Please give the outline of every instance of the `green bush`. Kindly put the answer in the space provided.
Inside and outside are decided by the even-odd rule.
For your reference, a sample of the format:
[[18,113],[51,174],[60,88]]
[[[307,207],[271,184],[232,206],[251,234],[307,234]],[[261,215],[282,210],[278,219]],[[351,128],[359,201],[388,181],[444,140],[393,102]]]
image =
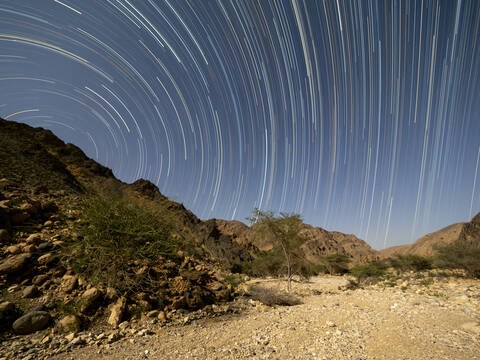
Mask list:
[[331,275],[336,274],[344,274],[348,272],[348,267],[351,260],[348,256],[342,254],[336,253],[338,254],[331,254],[324,257],[323,262],[326,269]]
[[379,278],[385,275],[387,266],[384,262],[375,261],[377,262],[372,262],[368,264],[362,265],[356,265],[349,270],[350,274],[351,274],[356,278],[359,283],[363,282],[369,278]]
[[80,239],[69,241],[64,248],[63,259],[75,272],[80,273],[95,282],[116,288],[121,291],[134,291],[143,290],[148,280],[147,275],[137,275],[132,267],[133,263],[149,264],[156,261],[161,257],[174,259],[178,250],[182,247],[183,243],[178,239],[174,239],[171,234],[172,226],[162,208],[145,202],[141,203],[129,199],[93,197],[82,203],[80,219],[77,230]]
[[409,254],[405,255],[398,254],[388,260],[391,267],[399,271],[407,271],[411,270],[416,271],[420,271],[427,270],[432,268],[432,259],[413,254]]
[[437,255],[434,260],[435,267],[446,269],[461,269],[465,271],[468,276],[480,278],[480,248],[470,247],[457,242],[452,244],[437,248]]

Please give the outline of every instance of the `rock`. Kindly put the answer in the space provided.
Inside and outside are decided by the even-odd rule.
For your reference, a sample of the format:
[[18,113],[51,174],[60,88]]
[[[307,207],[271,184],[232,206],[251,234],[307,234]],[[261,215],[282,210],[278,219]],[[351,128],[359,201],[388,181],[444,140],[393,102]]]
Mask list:
[[10,241],[10,236],[7,230],[5,229],[0,229],[0,243],[4,243]]
[[11,254],[17,254],[21,253],[21,248],[19,246],[15,245],[12,245],[7,247],[6,251]]
[[65,339],[69,342],[71,342],[75,337],[75,333],[72,332],[65,336]]
[[50,316],[48,312],[42,311],[32,311],[17,319],[13,324],[13,329],[16,334],[22,334],[20,335],[28,334],[44,329],[47,327],[50,320]]
[[39,293],[39,290],[36,285],[30,285],[32,286],[27,286],[23,291],[23,297],[26,298],[32,298],[36,297]]
[[23,249],[23,252],[28,253],[33,253],[37,251],[37,249],[36,245],[32,244],[28,244],[30,245],[26,245]]
[[158,317],[157,315],[158,320],[162,321],[163,322],[167,322],[167,317],[165,312],[164,311],[160,311],[162,312],[159,312]]
[[38,258],[37,260],[39,264],[43,265],[47,265],[47,266],[52,264],[59,259],[52,253],[46,253]]
[[79,318],[77,316],[73,315],[67,315],[60,320],[59,323],[60,328],[65,332],[70,332],[77,333],[81,328],[81,322]]
[[151,310],[153,311],[149,311],[147,314],[147,318],[148,317],[154,318],[158,316],[160,312],[159,310]]
[[110,301],[112,301],[118,297],[118,291],[115,289],[111,287],[107,287],[106,292],[106,298]]
[[15,306],[13,303],[6,301],[7,302],[0,303],[0,330],[4,330],[8,329],[15,319],[16,315],[16,311]]
[[40,274],[42,275],[37,275],[32,279],[32,283],[35,285],[40,285],[45,282],[48,278],[48,276],[44,274]]
[[87,313],[92,312],[97,309],[96,308],[100,299],[102,294],[101,293],[97,288],[93,287],[84,292],[81,297],[80,302],[80,311],[83,313]]
[[50,243],[48,242],[44,242],[38,245],[38,251],[40,251],[42,252],[51,250],[53,247],[54,246]]
[[8,258],[0,264],[0,274],[11,274],[19,272],[24,270],[29,265],[32,254],[20,254],[12,257]]
[[77,276],[69,275],[64,275],[62,279],[60,287],[61,291],[65,292],[66,293],[70,293],[77,287],[78,283],[78,278]]
[[113,306],[111,306],[111,312],[108,321],[109,324],[116,328],[122,321],[125,314],[126,308],[126,298],[121,296]]
[[29,244],[33,244],[37,245],[41,243],[42,241],[42,234],[40,233],[33,233],[35,234],[31,234],[26,240],[27,243]]

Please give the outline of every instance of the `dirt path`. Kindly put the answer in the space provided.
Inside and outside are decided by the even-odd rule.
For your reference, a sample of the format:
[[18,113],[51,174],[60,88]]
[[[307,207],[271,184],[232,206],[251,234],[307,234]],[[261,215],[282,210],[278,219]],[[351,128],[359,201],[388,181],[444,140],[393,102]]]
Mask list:
[[[112,344],[100,347],[94,346],[74,348],[72,352],[59,355],[58,359],[271,359],[480,359],[480,281],[456,280],[427,286],[407,285],[388,287],[377,286],[355,290],[337,290],[347,282],[343,277],[324,277],[314,279],[310,284],[294,284],[294,290],[302,296],[303,304],[290,307],[268,308],[251,300],[240,314],[225,315],[215,319],[201,319],[183,326],[162,327],[147,322],[143,325],[152,330],[152,335],[127,336]],[[261,282],[261,286],[284,286],[276,282]]]

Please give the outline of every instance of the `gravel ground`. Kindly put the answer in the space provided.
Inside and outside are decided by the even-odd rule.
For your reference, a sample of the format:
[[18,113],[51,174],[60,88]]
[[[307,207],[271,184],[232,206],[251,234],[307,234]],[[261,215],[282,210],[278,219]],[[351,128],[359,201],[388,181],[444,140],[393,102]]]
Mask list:
[[[142,325],[152,331],[125,337],[114,343],[100,346],[72,347],[70,351],[52,358],[59,359],[353,359],[480,359],[480,281],[449,278],[426,285],[405,281],[393,287],[378,285],[356,290],[344,290],[347,280],[342,277],[318,277],[307,283],[294,283],[294,290],[304,303],[296,306],[270,308],[256,301],[241,299],[235,306],[243,308],[239,313],[191,321],[185,318],[184,325],[162,326],[145,321]],[[284,283],[277,281],[257,281],[257,286],[272,287],[283,287]]]

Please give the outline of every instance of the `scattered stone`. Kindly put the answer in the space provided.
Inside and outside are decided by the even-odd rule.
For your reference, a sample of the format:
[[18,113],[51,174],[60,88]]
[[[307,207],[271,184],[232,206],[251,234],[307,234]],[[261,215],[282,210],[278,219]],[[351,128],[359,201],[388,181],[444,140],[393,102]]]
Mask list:
[[24,270],[28,266],[32,256],[31,254],[21,254],[8,258],[0,264],[0,274],[10,274],[17,273]]
[[38,288],[36,285],[30,285],[32,286],[27,286],[23,291],[23,297],[26,298],[32,298],[36,297],[39,293],[39,289]]
[[102,293],[97,288],[93,287],[84,292],[81,297],[80,302],[80,311],[83,313],[87,313],[92,312],[97,309],[96,308],[101,297]]
[[38,245],[38,251],[42,252],[51,250],[53,247],[53,245],[51,243],[47,242],[43,242]]
[[13,329],[16,334],[29,334],[43,329],[47,327],[50,320],[50,316],[48,312],[44,311],[31,311],[16,320],[13,324]]
[[38,245],[39,244],[42,242],[42,234],[40,233],[33,233],[35,234],[31,234],[26,240],[27,243],[30,244]]
[[81,330],[81,322],[79,318],[77,316],[73,315],[68,315],[64,317],[59,321],[60,328],[65,332],[71,332],[75,333]]
[[158,320],[162,321],[163,322],[167,322],[167,317],[165,312],[164,311],[160,311],[162,312],[159,312],[158,317],[157,315]]
[[111,306],[111,312],[108,321],[109,324],[116,328],[122,321],[125,314],[127,301],[125,297],[120,297],[115,304]]
[[42,274],[35,276],[32,280],[32,284],[36,285],[40,285],[45,282],[48,278],[48,275]]
[[19,246],[15,245],[12,245],[7,247],[6,251],[11,254],[17,254],[21,253],[21,248]]
[[77,287],[78,283],[78,277],[73,275],[64,275],[61,282],[60,289],[67,294],[70,293]]
[[154,318],[158,316],[160,312],[159,310],[151,310],[153,311],[149,311],[147,314],[147,318],[148,317]]
[[72,332],[65,336],[65,339],[69,342],[73,341],[73,340],[75,337],[75,333]]
[[7,230],[5,229],[0,229],[0,243],[4,243],[10,241],[10,236]]

